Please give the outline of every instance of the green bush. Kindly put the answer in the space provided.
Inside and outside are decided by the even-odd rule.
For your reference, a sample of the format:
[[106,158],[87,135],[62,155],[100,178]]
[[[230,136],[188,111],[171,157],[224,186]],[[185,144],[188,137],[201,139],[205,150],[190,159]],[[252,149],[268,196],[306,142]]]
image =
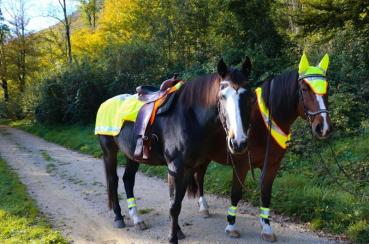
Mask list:
[[20,119],[24,118],[24,114],[23,113],[21,105],[20,107],[21,101],[21,100],[20,96],[11,96],[9,99],[9,101],[0,101],[0,118],[15,119]]
[[84,63],[81,65],[76,65],[66,70],[43,81],[40,91],[40,99],[36,111],[36,119],[43,123],[72,123],[77,121],[82,122],[86,122],[90,121],[95,117],[98,107],[107,97],[107,90],[105,81],[104,71],[96,67],[92,67],[89,63]]

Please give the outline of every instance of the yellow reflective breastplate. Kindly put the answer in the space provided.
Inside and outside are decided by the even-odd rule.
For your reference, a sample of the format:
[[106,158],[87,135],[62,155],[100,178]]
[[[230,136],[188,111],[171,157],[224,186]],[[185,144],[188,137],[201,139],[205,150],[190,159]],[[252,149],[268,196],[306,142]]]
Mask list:
[[[291,135],[291,133],[287,134],[278,126],[276,122],[272,119],[271,124],[271,134],[272,138],[276,141],[281,148],[286,149],[287,147],[287,143],[290,139]],[[262,88],[260,87],[256,89],[257,100],[259,109],[266,127],[269,129],[269,110],[265,104],[262,98]]]

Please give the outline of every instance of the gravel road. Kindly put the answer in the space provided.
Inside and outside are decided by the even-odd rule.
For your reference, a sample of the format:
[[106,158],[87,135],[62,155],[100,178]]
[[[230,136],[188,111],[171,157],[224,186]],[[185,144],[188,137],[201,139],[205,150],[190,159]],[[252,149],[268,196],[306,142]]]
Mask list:
[[[0,155],[18,174],[23,182],[27,187],[32,198],[36,200],[41,211],[47,215],[54,227],[62,232],[65,237],[73,243],[166,243],[169,226],[168,208],[169,204],[167,184],[162,180],[138,173],[136,180],[135,194],[137,199],[138,208],[146,211],[142,216],[150,228],[141,232],[133,227],[130,220],[126,219],[128,227],[121,229],[114,229],[112,224],[113,214],[108,210],[107,201],[105,176],[102,160],[86,155],[72,151],[58,145],[51,143],[20,130],[0,125]],[[263,243],[260,238],[260,228],[257,216],[257,209],[243,202],[239,207],[237,222],[242,235],[240,239],[229,239],[224,232],[226,224],[226,210],[229,204],[229,199],[212,195],[207,195],[207,199],[210,206],[211,217],[206,219],[199,216],[196,201],[185,198],[180,217],[180,223],[186,236],[182,243]],[[279,242],[298,243],[323,243],[334,242],[306,230],[302,226],[286,221],[277,216],[277,223],[272,223]],[[128,216],[123,185],[121,180],[119,189],[123,214]],[[119,168],[119,175],[121,179],[124,168]]]

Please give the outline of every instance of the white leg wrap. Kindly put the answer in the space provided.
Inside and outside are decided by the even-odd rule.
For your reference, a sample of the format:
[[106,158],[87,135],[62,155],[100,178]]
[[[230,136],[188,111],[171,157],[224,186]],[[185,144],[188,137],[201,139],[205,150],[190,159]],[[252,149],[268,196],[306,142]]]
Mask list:
[[201,211],[208,210],[209,208],[208,204],[205,198],[206,197],[201,196],[203,197],[200,197],[198,201],[200,209],[198,210]]
[[273,234],[273,231],[270,225],[265,223],[262,218],[260,218],[260,222],[262,229],[262,233],[268,234],[269,235]]
[[129,209],[129,214],[134,223],[135,224],[139,223],[143,221],[139,215],[138,216],[138,211],[136,206]]
[[234,225],[229,224],[226,226],[225,231],[225,232],[230,231],[236,231],[237,229],[236,223],[232,224]]

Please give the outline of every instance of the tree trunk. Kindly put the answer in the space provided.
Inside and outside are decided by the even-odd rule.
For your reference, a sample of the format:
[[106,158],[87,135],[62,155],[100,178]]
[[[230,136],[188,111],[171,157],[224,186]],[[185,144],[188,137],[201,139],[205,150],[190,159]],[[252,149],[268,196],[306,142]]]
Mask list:
[[70,27],[70,23],[68,18],[67,11],[66,0],[63,0],[63,3],[59,1],[59,2],[63,10],[65,24],[64,22],[65,30],[65,32],[67,44],[67,53],[68,63],[71,64],[72,62],[72,53],[71,40]]
[[9,97],[8,88],[7,80],[3,77],[2,80],[2,87],[4,95],[4,100],[5,102],[9,101]]

